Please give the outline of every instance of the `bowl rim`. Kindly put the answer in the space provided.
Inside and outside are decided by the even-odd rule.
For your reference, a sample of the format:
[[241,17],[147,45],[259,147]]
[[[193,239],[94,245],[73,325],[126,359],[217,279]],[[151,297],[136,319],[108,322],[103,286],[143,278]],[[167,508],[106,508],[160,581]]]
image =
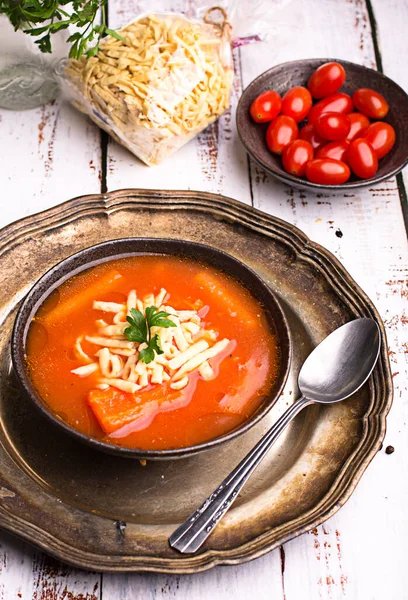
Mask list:
[[[286,383],[290,371],[292,355],[292,342],[287,319],[275,294],[256,272],[237,258],[215,247],[195,242],[168,238],[126,237],[107,241],[84,248],[73,254],[66,257],[51,267],[36,280],[22,301],[14,322],[11,337],[11,356],[13,369],[20,386],[36,407],[47,419],[76,439],[96,449],[119,456],[137,459],[168,459],[188,457],[231,440],[245,433],[260,421],[272,408],[279,398]],[[190,256],[176,251],[149,251],[143,249],[125,252],[118,250],[112,254],[87,261],[75,268],[75,259],[85,258],[91,251],[108,248],[114,249],[118,244],[135,243],[142,244],[162,244],[168,247],[176,244],[186,249],[196,248],[205,252],[214,253],[223,260],[235,265],[248,274],[258,287],[259,294],[248,286],[236,275],[228,273],[231,277],[245,287],[261,302],[259,289],[268,297],[269,307],[264,306],[265,312],[275,326],[281,354],[281,365],[276,382],[277,386],[272,396],[268,395],[259,409],[239,427],[221,436],[190,446],[158,450],[148,450],[115,445],[87,435],[75,429],[56,414],[37,391],[29,376],[26,364],[25,353],[27,334],[32,318],[47,296],[69,278],[93,266],[128,256],[151,255]],[[43,283],[54,276],[58,277],[49,287],[36,298]],[[69,264],[74,262],[74,268],[68,270],[65,274],[57,275]],[[198,259],[212,266],[210,260]],[[221,272],[223,267],[216,266]]]
[[[309,58],[289,61],[275,65],[261,73],[246,86],[242,93],[237,106],[236,115],[236,125],[239,138],[246,151],[254,161],[272,176],[289,185],[293,184],[294,187],[322,191],[332,190],[336,191],[349,190],[366,187],[377,184],[385,180],[398,174],[408,163],[408,154],[401,164],[383,175],[371,178],[331,185],[313,183],[305,179],[296,177],[282,170],[275,170],[256,157],[245,140],[245,136],[239,123],[239,117],[242,111],[242,106],[244,97],[259,80],[282,66],[291,66],[308,65],[312,62],[323,64],[327,62],[337,62],[345,66],[350,65],[374,74],[381,79],[385,80],[398,88],[406,98],[408,109],[408,94],[401,86],[392,79],[383,73],[375,69],[346,60],[337,58]],[[321,65],[317,64],[316,68]]]

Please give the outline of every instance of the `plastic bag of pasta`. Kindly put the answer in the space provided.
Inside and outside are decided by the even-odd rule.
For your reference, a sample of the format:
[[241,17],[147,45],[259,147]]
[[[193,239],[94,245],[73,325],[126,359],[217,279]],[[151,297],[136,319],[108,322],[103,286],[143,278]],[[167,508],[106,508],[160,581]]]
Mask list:
[[118,32],[122,39],[108,37],[104,39],[96,56],[69,61],[63,75],[64,88],[74,105],[92,118],[94,122],[148,165],[158,164],[218,118],[228,107],[233,74],[231,49],[232,31],[226,11],[220,7],[214,7],[207,10],[201,20],[192,20],[180,14],[152,13],[142,15]]

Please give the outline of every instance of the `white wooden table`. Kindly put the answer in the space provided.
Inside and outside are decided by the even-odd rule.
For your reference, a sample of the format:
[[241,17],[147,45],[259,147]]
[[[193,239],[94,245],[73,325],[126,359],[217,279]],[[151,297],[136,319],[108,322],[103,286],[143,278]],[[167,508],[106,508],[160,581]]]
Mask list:
[[[284,61],[312,57],[339,57],[382,70],[407,90],[408,86],[407,52],[408,0],[294,0],[277,12],[270,42],[241,48],[234,53],[236,73],[231,111],[161,166],[149,169],[95,127],[91,122],[62,101],[29,112],[17,113],[3,111],[0,115],[0,176],[2,195],[0,219],[1,226],[79,195],[129,187],[203,190],[225,194],[291,222],[334,253],[375,303],[387,327],[395,390],[395,397],[384,445],[372,463],[348,503],[325,524],[255,561],[236,567],[223,567],[193,576],[173,576],[145,574],[115,575],[80,571],[60,564],[9,534],[0,532],[0,600],[146,600],[150,599],[211,600],[230,598],[237,600],[313,600],[318,599],[399,600],[408,599],[408,392],[407,388],[408,342],[408,254],[406,230],[408,207],[403,175],[370,188],[348,194],[314,194],[292,189],[272,179],[249,160],[237,138],[234,111],[242,88],[261,72]],[[195,0],[109,0],[109,20],[112,27],[127,23],[137,13],[147,9],[171,9],[190,13]],[[395,454],[385,454],[387,445],[395,446]]]

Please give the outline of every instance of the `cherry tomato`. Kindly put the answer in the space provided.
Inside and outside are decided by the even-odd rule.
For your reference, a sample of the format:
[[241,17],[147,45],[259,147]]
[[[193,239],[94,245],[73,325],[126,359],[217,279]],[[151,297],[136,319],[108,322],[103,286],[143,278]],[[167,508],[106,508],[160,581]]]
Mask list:
[[287,91],[283,97],[281,113],[291,117],[298,123],[303,120],[309,112],[312,106],[312,98],[308,89],[301,86],[296,86]]
[[309,161],[313,159],[313,149],[310,143],[304,140],[298,139],[284,148],[282,155],[282,161],[285,171],[295,176],[299,177],[304,175],[306,170],[306,166]]
[[280,112],[282,105],[282,98],[276,91],[268,90],[259,95],[253,102],[250,108],[250,113],[253,120],[258,123],[264,123],[273,120]]
[[314,151],[318,150],[321,147],[326,144],[326,140],[320,137],[317,133],[313,125],[307,124],[301,128],[299,134],[299,138],[307,141],[311,144]]
[[316,158],[328,158],[342,161],[347,163],[347,153],[350,145],[350,141],[344,140],[342,141],[336,141],[330,142],[325,145],[318,150],[316,154]]
[[345,183],[350,178],[350,170],[347,164],[341,161],[328,158],[322,159],[314,159],[307,164],[306,171],[306,178],[310,181],[314,183],[326,185],[333,185]]
[[346,75],[344,68],[338,62],[330,62],[322,65],[316,69],[310,78],[308,84],[308,88],[313,98],[319,99],[331,95],[338,91],[345,81]]
[[312,107],[308,115],[308,124],[314,124],[319,116],[325,112],[334,112],[346,114],[352,112],[353,108],[352,100],[350,96],[341,92],[339,92],[326,97],[322,100],[321,100]]
[[314,125],[317,133],[326,140],[341,140],[345,139],[349,132],[351,126],[350,121],[347,115],[341,113],[331,112],[325,112],[318,117]]
[[371,146],[365,138],[358,138],[350,143],[348,154],[348,163],[353,172],[359,177],[365,179],[373,177],[377,171],[378,167],[378,160],[375,152]]
[[347,114],[351,124],[350,130],[346,138],[349,142],[359,137],[363,137],[367,131],[370,124],[369,119],[365,115],[355,112]]
[[352,99],[356,109],[370,118],[375,119],[381,119],[385,117],[389,110],[389,105],[383,96],[379,93],[369,88],[360,88],[354,92]]
[[396,137],[395,130],[390,124],[382,122],[374,122],[369,127],[363,138],[371,145],[375,152],[378,159],[382,158],[384,156],[391,150],[394,145]]
[[281,154],[284,148],[298,137],[298,126],[292,117],[285,115],[280,115],[273,120],[269,125],[266,134],[266,142],[270,151],[277,154]]

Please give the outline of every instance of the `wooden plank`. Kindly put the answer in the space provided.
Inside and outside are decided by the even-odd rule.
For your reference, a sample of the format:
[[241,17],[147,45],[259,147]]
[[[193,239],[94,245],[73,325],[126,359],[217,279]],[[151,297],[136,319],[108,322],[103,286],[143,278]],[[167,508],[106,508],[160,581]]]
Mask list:
[[[380,69],[402,87],[406,91],[408,91],[408,73],[404,59],[407,53],[408,45],[405,37],[402,33],[401,23],[408,23],[408,0],[392,0],[385,4],[379,0],[367,0],[372,27],[375,35],[377,61]],[[397,178],[406,226],[408,232],[408,201],[407,197],[408,183],[408,168]]]
[[[205,131],[161,165],[151,168],[145,166],[126,150],[110,140],[108,148],[108,161],[107,180],[108,190],[123,187],[135,187],[177,189],[199,189],[226,194],[247,203],[251,202],[246,154],[237,139],[235,123],[235,109],[241,90],[239,51],[234,51],[235,80],[231,101],[231,109]],[[252,593],[260,600],[272,597],[283,600],[281,558],[277,552],[246,565],[215,570],[193,576],[171,576],[148,574],[129,575],[124,579],[118,575],[104,574],[103,585],[104,597],[126,600],[137,598],[177,598],[181,600],[206,597],[216,600],[230,596],[244,600]],[[130,21],[137,12],[132,0],[122,0],[110,5],[109,20],[110,26],[117,27]],[[171,9],[193,15],[189,1],[180,0],[171,3]],[[154,10],[169,10],[169,3],[162,0],[154,4]],[[139,2],[137,8],[141,11],[151,9],[149,2]]]
[[[2,192],[2,209],[0,219],[0,226],[65,201],[74,196],[100,191],[100,131],[92,122],[63,101],[58,101],[27,112],[0,111],[0,156]],[[100,574],[86,574],[56,563],[32,547],[5,533],[0,531],[0,599],[5,600],[21,598],[37,600],[56,600],[60,598],[95,600],[99,598]]]
[[[127,187],[175,189],[202,189],[231,196],[250,204],[250,195],[246,153],[237,139],[235,120],[235,110],[241,91],[239,52],[235,50],[234,57],[235,78],[231,98],[231,107],[220,119],[159,166],[147,167],[128,151],[110,139],[108,149],[107,187],[110,190]],[[137,8],[132,0],[120,0],[109,5],[109,22],[112,27],[122,26],[128,23],[140,12],[151,10],[152,6],[147,0],[138,3]],[[165,0],[158,0],[154,5],[155,12],[162,10],[194,14],[191,3],[187,0],[174,0],[170,3]]]
[[[407,345],[406,308],[403,304],[406,299],[407,246],[397,186],[394,178],[375,187],[349,194],[314,194],[292,189],[268,177],[256,165],[251,164],[254,205],[279,216],[297,225],[311,237],[333,251],[376,303],[388,327],[389,339],[395,371],[396,398],[406,390],[406,352]],[[403,597],[408,577],[401,566],[406,545],[398,529],[398,523],[404,520],[404,510],[399,499],[408,492],[406,480],[407,468],[401,452],[398,467],[396,455],[388,456],[383,450],[371,466],[347,506],[331,520],[311,533],[285,545],[287,572],[285,591],[287,600],[301,598],[382,598],[390,595],[389,586],[393,587],[393,598]],[[372,67],[376,65],[368,11],[362,1],[332,2],[324,12],[319,1],[296,2],[296,11],[293,3],[282,14],[269,52],[254,44],[241,54],[244,85],[271,65],[304,56],[317,57],[340,57]],[[402,448],[407,444],[407,409],[398,404],[390,414],[386,443],[393,440]],[[394,34],[402,42],[404,34],[400,27]],[[394,517],[384,519],[391,509]],[[398,552],[389,553],[389,548],[398,548]],[[381,577],[373,577],[372,573],[382,573]],[[373,541],[381,539],[381,547]],[[398,472],[398,482],[392,483]]]

